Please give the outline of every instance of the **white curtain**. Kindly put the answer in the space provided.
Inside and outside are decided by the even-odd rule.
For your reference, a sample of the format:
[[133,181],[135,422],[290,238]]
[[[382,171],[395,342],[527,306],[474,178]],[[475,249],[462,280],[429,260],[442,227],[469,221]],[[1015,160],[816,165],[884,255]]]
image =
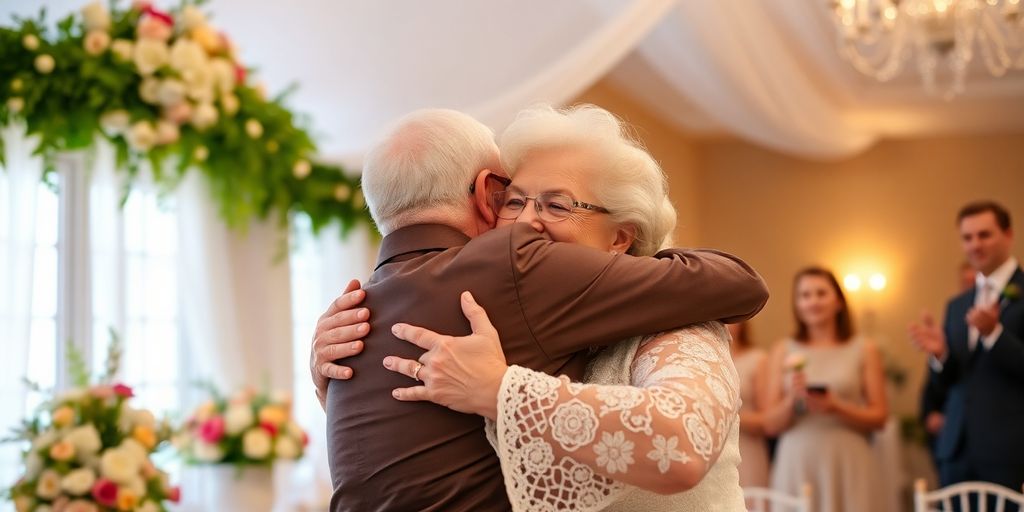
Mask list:
[[[0,169],[0,348],[3,352],[0,363],[0,430],[5,438],[9,428],[18,425],[23,418],[26,389],[21,381],[26,375],[28,359],[33,297],[33,268],[35,241],[36,192],[42,171],[41,160],[30,156],[35,144],[23,136],[23,126],[10,126],[3,129],[2,136],[5,143],[6,167]],[[0,487],[13,483],[20,466],[20,446],[5,444],[0,446]]]
[[295,392],[294,413],[298,422],[309,429],[310,441],[305,457],[285,483],[291,494],[285,505],[317,510],[324,509],[329,503],[332,487],[327,460],[325,415],[316,399],[309,372],[309,349],[317,320],[330,303],[338,296],[351,279],[367,280],[372,270],[376,254],[376,243],[366,227],[354,230],[345,241],[340,239],[334,226],[327,227],[317,236],[312,235],[308,224],[300,216],[296,221],[294,230],[296,237],[291,260],[295,348],[294,352]]

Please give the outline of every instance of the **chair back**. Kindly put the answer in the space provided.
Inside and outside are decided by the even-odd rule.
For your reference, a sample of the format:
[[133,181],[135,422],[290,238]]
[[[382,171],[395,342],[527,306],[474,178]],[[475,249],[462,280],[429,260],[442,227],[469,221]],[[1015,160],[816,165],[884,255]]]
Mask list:
[[1024,510],[1024,493],[1015,491],[1000,485],[987,482],[972,481],[959,483],[931,491],[927,491],[927,485],[925,479],[917,479],[915,483],[914,500],[914,512],[952,512],[957,505],[960,512],[988,511],[1004,512],[1008,503],[1016,503],[1020,510]]

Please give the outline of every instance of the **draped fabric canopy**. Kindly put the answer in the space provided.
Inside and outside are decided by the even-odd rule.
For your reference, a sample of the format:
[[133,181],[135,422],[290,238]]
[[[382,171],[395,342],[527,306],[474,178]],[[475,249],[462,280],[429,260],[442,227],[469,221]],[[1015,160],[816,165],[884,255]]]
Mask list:
[[[675,0],[582,0],[570,2],[535,0],[380,2],[365,0],[308,0],[301,2],[215,0],[207,4],[216,24],[231,35],[272,92],[299,85],[290,103],[297,110],[308,114],[324,158],[358,167],[363,151],[400,115],[421,107],[448,107],[466,111],[500,131],[519,109],[537,101],[563,104],[606,75],[623,90],[681,128],[698,133],[708,131],[730,133],[775,150],[810,158],[837,159],[861,152],[880,137],[965,132],[986,132],[1024,128],[1024,72],[995,80],[978,71],[968,79],[968,94],[951,102],[925,95],[912,66],[891,83],[881,84],[858,74],[839,57],[825,0],[725,0],[690,2]],[[0,8],[0,16],[31,13],[39,7],[37,1],[17,0]],[[81,7],[81,0],[48,0],[50,13],[60,15]]]

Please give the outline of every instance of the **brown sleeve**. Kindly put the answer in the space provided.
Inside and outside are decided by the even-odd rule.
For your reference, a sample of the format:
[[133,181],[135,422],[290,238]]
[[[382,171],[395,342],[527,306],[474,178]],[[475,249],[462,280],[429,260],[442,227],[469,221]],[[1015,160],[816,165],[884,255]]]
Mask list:
[[524,225],[526,229],[512,228],[510,251],[519,304],[534,339],[549,358],[559,358],[592,346],[602,346],[634,336],[655,333],[705,321],[737,322],[751,317],[761,310],[768,298],[768,290],[762,278],[747,264],[734,256],[719,251],[671,249],[660,252],[653,257],[614,255],[574,244],[552,242],[538,238],[533,230]]

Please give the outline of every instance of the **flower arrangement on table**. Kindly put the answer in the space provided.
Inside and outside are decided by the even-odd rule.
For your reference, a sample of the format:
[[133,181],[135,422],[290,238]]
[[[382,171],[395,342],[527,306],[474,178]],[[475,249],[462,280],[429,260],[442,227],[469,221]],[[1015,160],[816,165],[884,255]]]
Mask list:
[[120,345],[115,337],[108,354],[107,373],[93,384],[81,356],[71,348],[71,366],[75,387],[56,396],[42,405],[34,416],[26,420],[9,441],[24,442],[27,446],[23,453],[24,474],[7,492],[18,512],[103,512],[124,511],[151,512],[166,511],[165,502],[179,502],[181,490],[170,485],[167,474],[154,465],[150,456],[169,436],[171,428],[164,422],[158,422],[150,411],[130,407],[128,403],[134,394],[130,387],[113,381],[119,365]]
[[207,386],[212,397],[198,407],[180,430],[174,436],[173,442],[189,464],[228,464],[240,467],[249,466],[270,466],[277,460],[295,460],[301,458],[308,443],[308,434],[291,418],[291,399],[279,396],[272,396],[266,392],[255,392],[250,389],[244,390],[229,398],[223,396],[211,386]]
[[[150,162],[155,183],[169,190],[177,185],[186,172],[197,168],[209,183],[222,216],[233,227],[244,228],[253,217],[264,219],[275,211],[283,224],[290,212],[306,212],[316,230],[336,220],[344,231],[357,224],[372,225],[356,178],[348,177],[340,167],[314,162],[315,145],[307,131],[297,126],[294,115],[283,104],[283,97],[268,98],[263,86],[253,81],[230,39],[209,23],[197,0],[185,0],[179,8],[163,11],[146,1],[134,1],[128,9],[97,0],[58,22],[53,34],[43,10],[37,19],[15,19],[15,26],[0,29],[0,127],[23,121],[30,136],[38,137],[38,153],[44,159],[47,176],[55,169],[53,161],[60,152],[90,148],[102,138],[116,147],[119,170],[125,171],[128,185],[138,176],[141,162]],[[0,168],[3,164],[3,142],[0,138]]]

